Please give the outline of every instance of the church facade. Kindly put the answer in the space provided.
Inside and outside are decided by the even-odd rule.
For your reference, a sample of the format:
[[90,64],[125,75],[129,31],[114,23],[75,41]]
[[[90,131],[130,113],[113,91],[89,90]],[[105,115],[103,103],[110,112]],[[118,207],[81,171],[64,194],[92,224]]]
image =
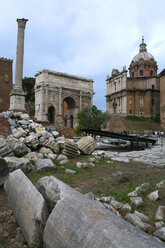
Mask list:
[[130,115],[134,115],[148,117],[155,116],[160,114],[160,80],[157,74],[157,63],[154,58],[151,54],[147,52],[147,46],[144,42],[144,39],[142,39],[142,43],[140,45],[139,53],[133,57],[133,58],[128,69],[129,71],[129,78],[127,75],[127,71],[125,66],[120,73],[117,69],[113,69],[111,76],[107,76],[106,83],[107,83],[106,104],[106,109],[108,113],[113,114]]

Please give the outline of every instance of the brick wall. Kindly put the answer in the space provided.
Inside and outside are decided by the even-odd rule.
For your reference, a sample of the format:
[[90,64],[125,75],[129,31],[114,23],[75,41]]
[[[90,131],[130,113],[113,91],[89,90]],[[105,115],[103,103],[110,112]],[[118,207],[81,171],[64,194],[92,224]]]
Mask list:
[[5,111],[9,109],[10,101],[10,94],[13,86],[12,83],[12,60],[4,59],[5,58],[0,58],[0,112],[1,112]]
[[8,118],[0,117],[0,135],[2,135],[6,137],[11,134],[11,130],[10,125],[8,121]]

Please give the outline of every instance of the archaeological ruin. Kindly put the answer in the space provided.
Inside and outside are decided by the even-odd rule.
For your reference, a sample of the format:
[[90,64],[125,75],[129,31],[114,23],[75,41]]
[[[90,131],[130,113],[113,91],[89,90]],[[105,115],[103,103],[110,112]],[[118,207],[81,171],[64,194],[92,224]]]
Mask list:
[[64,73],[47,70],[43,70],[38,72],[35,76],[36,76],[35,92],[35,116],[37,121],[46,122],[48,121],[53,124],[62,124],[69,127],[74,127],[76,123],[76,118],[77,112],[86,107],[91,107],[93,102],[93,93],[94,95],[93,86],[93,80],[88,78],[80,77]]

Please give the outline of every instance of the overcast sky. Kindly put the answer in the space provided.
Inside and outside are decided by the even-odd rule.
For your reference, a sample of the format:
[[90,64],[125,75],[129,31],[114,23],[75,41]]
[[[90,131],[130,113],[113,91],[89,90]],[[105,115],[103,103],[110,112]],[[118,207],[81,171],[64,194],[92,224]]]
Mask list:
[[25,18],[29,19],[26,25],[25,33],[24,64],[23,75],[27,77],[33,77],[37,71],[44,69],[48,69],[90,78],[94,79],[94,104],[100,109],[105,110],[106,103],[105,99],[106,91],[106,83],[105,81],[107,74],[111,74],[113,67],[121,71],[124,65],[128,68],[132,58],[139,52],[139,46],[142,36],[147,44],[148,52],[152,54],[157,61],[160,72],[165,66],[165,0],[4,0],[0,0],[0,57],[4,57],[9,59],[13,59],[13,75],[15,71],[16,48],[17,36],[17,27],[16,18]]

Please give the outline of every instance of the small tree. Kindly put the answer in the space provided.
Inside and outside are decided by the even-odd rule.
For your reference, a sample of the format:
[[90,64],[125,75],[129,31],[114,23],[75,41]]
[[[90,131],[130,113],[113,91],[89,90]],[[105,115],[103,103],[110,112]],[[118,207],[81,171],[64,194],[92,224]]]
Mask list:
[[25,79],[24,77],[22,81],[23,85],[23,89],[26,93],[25,100],[27,102],[31,101],[29,102],[34,103],[35,99],[34,91],[35,79],[36,78],[29,77],[25,77]]
[[93,105],[91,108],[87,107],[83,109],[77,113],[78,122],[78,126],[75,129],[76,134],[78,135],[82,132],[80,130],[83,128],[88,128],[97,129],[106,128],[108,120],[110,119],[110,115],[106,112],[102,112],[101,110],[97,109],[97,107]]

